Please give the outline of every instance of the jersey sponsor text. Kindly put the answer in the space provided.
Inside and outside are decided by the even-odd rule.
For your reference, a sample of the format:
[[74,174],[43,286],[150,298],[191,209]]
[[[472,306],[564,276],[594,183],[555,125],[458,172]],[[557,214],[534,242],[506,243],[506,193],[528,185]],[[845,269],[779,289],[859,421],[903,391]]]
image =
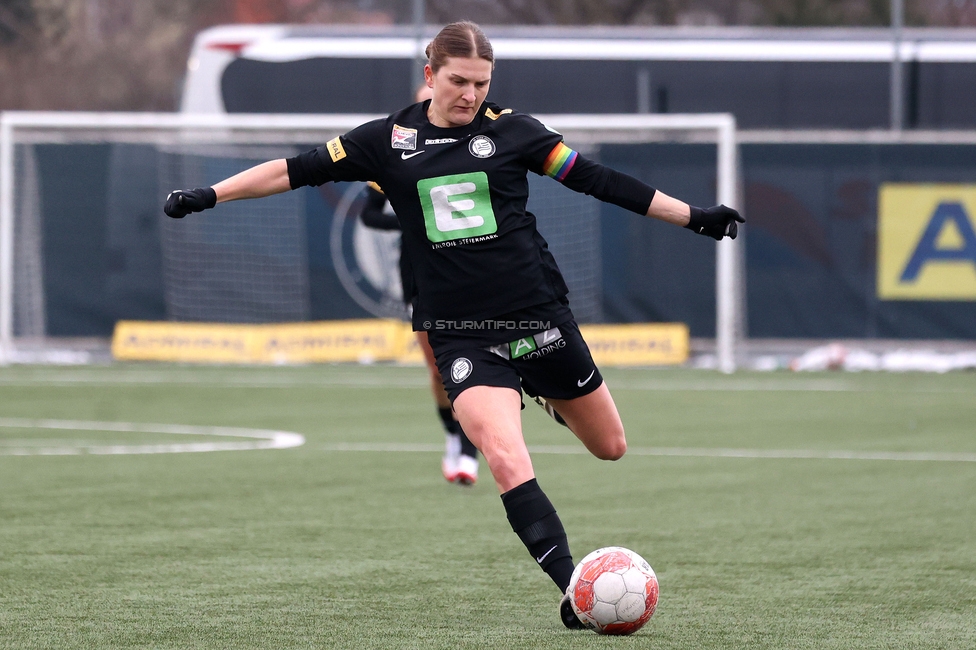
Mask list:
[[463,174],[445,176],[417,181],[417,187],[423,210],[428,241],[436,243],[479,237],[493,234],[498,230],[490,198],[487,173],[483,172],[472,172]]
[[330,157],[334,163],[339,161],[346,157],[346,152],[345,152],[339,137],[337,137],[327,142],[327,147]]

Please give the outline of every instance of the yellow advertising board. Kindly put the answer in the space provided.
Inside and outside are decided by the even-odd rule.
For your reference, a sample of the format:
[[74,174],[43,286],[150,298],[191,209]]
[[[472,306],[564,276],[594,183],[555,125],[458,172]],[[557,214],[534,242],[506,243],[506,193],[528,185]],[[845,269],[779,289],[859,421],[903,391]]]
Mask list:
[[401,355],[410,337],[400,320],[365,319],[358,320],[260,325],[121,321],[116,326],[111,350],[116,359],[217,363],[272,363],[355,362],[393,360]]
[[404,323],[404,345],[395,361],[402,364],[409,365],[422,365],[426,363],[424,354],[409,323]]
[[[200,363],[284,364],[328,362],[357,362],[390,361],[409,364],[424,364],[424,358],[409,324],[394,320],[368,319],[356,320],[258,325],[122,321],[116,324],[111,351],[116,359]],[[597,363],[606,366],[627,366],[681,364],[688,358],[688,328],[683,323],[669,324],[584,325],[580,329]]]
[[348,362],[369,362],[393,359],[401,353],[404,343],[403,323],[395,320],[365,319],[364,320],[332,321],[283,324],[266,326],[266,335],[262,340],[262,348],[257,352],[262,362],[283,363]]
[[649,324],[595,325],[580,325],[580,331],[590,350],[594,360],[599,366],[626,366],[671,365],[684,363],[688,359],[689,349],[689,329],[684,323],[654,323]]
[[884,300],[976,300],[976,185],[946,184],[910,184],[892,183],[882,185],[879,192],[877,284],[878,297]]
[[257,329],[249,325],[219,325],[187,323],[119,321],[116,325],[113,337],[112,352],[115,359],[130,360],[152,360],[186,362],[240,363],[250,362]]

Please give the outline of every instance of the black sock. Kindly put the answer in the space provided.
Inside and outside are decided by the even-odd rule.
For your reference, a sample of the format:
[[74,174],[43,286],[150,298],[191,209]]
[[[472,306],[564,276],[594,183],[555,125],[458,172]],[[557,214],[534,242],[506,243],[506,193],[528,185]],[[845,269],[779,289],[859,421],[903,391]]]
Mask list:
[[449,433],[456,434],[460,432],[460,424],[454,419],[452,407],[438,407],[438,413],[441,418],[444,429]]
[[461,445],[461,454],[469,456],[473,458],[477,458],[477,449],[473,443],[468,438],[458,425],[458,429]]
[[477,449],[464,433],[458,421],[454,419],[451,407],[439,408],[438,412],[444,427],[447,432],[460,437],[461,449],[461,454],[469,456],[473,458],[477,458]]
[[501,495],[510,524],[532,556],[553,581],[561,592],[565,592],[575,567],[572,559],[566,534],[555,509],[534,478]]

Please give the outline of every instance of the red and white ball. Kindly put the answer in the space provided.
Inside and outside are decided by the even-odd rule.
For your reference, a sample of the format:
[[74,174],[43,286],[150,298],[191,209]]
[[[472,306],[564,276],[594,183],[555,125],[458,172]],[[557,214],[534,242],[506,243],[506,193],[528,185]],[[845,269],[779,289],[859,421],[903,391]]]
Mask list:
[[568,591],[573,609],[581,620],[592,625],[598,633],[612,635],[628,635],[640,629],[653,615],[658,601],[659,587],[655,573],[647,561],[633,551],[620,547],[606,547],[591,552],[577,565],[569,583]]

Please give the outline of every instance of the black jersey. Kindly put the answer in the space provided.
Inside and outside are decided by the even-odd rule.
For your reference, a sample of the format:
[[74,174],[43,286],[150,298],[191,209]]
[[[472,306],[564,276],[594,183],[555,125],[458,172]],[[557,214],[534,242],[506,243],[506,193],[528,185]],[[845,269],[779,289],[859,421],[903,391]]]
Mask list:
[[[427,118],[429,100],[408,107],[384,119],[369,122],[309,153],[287,160],[292,187],[318,185],[328,181],[375,181],[381,186],[401,223],[402,245],[412,263],[417,292],[413,321],[414,330],[439,329],[438,322],[478,324],[525,310],[537,316],[565,317],[568,288],[544,239],[536,228],[536,218],[525,209],[528,197],[527,171],[550,175],[570,187],[645,213],[655,190],[640,183],[635,196],[633,180],[620,184],[621,175],[580,157],[562,142],[562,136],[532,117],[485,102],[470,125],[450,128],[435,127]],[[495,338],[505,340],[509,333],[501,331]],[[494,338],[485,330],[485,339]]]

